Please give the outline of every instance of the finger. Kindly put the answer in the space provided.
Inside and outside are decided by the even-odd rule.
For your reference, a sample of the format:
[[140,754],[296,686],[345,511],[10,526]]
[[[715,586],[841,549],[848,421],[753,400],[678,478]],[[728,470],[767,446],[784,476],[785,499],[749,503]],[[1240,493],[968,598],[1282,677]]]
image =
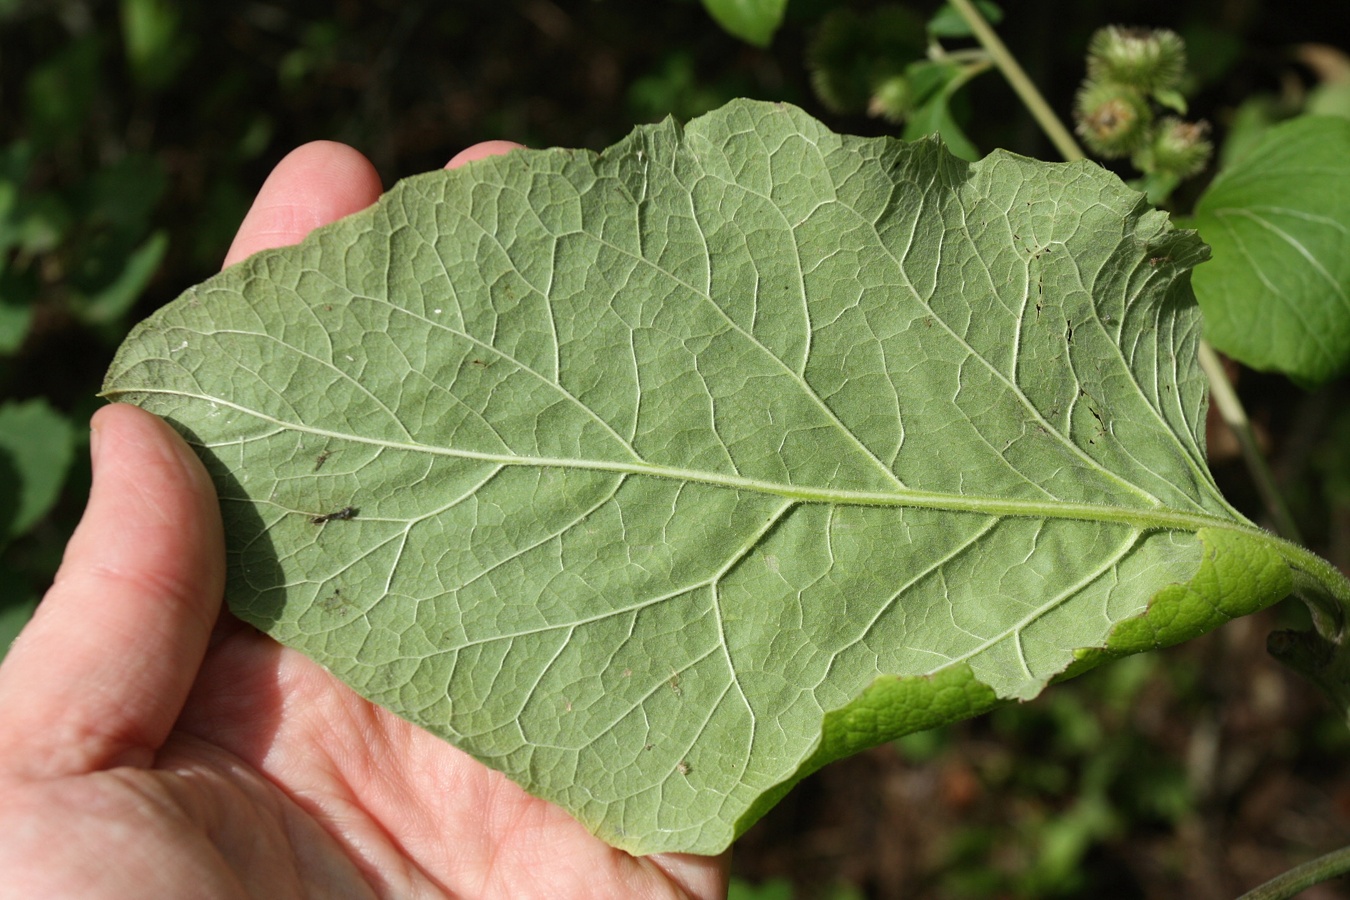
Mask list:
[[703,856],[679,853],[655,854],[645,858],[645,862],[659,869],[689,897],[725,897],[730,874],[732,850],[728,849],[717,856]]
[[224,266],[236,263],[261,250],[298,243],[312,230],[365,208],[378,198],[382,190],[379,176],[371,163],[355,149],[336,142],[318,141],[296,148],[280,161],[264,183],[242,223],[225,259]]
[[516,149],[520,149],[522,145],[514,142],[501,140],[494,140],[479,143],[459,152],[446,164],[445,168],[453,169],[472,161],[496,155],[502,155]]
[[93,482],[88,507],[69,544],[53,585],[0,669],[0,771],[32,777],[51,777],[125,765],[148,765],[170,730],[198,671],[221,602],[224,580],[223,532],[215,493],[202,463],[168,424],[139,408],[116,403],[97,411],[92,421]]

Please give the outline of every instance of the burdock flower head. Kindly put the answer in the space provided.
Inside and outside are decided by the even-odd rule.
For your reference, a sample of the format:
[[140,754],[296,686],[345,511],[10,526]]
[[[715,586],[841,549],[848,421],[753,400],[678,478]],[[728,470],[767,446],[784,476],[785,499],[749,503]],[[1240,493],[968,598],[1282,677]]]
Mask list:
[[1109,26],[1097,31],[1090,40],[1087,60],[1088,80],[1095,82],[1106,82],[1131,86],[1146,94],[1155,95],[1176,90],[1185,72],[1186,60],[1184,42],[1176,33],[1166,29],[1143,29]]
[[1208,137],[1208,125],[1204,122],[1189,122],[1170,116],[1160,120],[1150,140],[1136,151],[1132,160],[1135,166],[1142,170],[1168,173],[1180,179],[1187,178],[1200,172],[1208,162],[1214,148]]
[[1161,116],[1164,109],[1185,115],[1187,103],[1180,89],[1185,73],[1186,60],[1184,43],[1176,33],[1163,29],[1145,29],[1110,26],[1096,31],[1089,44],[1086,76],[1075,99],[1076,130],[1089,150],[1101,158],[1128,158],[1143,175],[1151,201],[1162,203],[1181,180],[1201,171],[1213,153],[1206,124],[1189,122],[1175,116]]
[[1082,87],[1076,96],[1075,107],[1078,133],[1093,152],[1107,158],[1117,158],[1131,155],[1147,140],[1153,120],[1153,113],[1145,97],[1132,87],[1110,82],[1096,82],[1089,80]]

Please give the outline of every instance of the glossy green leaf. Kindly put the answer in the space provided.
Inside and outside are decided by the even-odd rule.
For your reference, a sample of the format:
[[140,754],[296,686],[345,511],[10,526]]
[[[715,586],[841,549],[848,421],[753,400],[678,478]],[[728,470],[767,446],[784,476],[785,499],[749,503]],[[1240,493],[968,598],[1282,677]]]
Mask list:
[[1194,290],[1205,315],[1205,335],[1217,349],[1257,369],[1279,371],[1309,385],[1323,383],[1350,367],[1350,120],[1328,117],[1304,117],[1270,127],[1217,177],[1197,205],[1193,224],[1213,248],[1213,260],[1196,270]]
[[703,6],[725,31],[753,45],[767,47],[781,24],[788,0],[703,0]]
[[600,155],[572,150],[522,151],[403,181],[371,209],[317,232],[300,246],[262,253],[188,292],[136,329],[111,366],[105,392],[165,415],[199,447],[220,487],[229,540],[229,601],[237,614],[317,659],[361,693],[454,742],[631,852],[721,850],[805,774],[842,754],[1038,693],[1048,682],[1110,657],[1184,639],[1288,594],[1297,570],[1335,581],[1316,561],[1243,522],[1216,492],[1203,459],[1205,383],[1194,360],[1200,324],[1187,279],[1206,247],[1095,164],[1045,164],[1001,152],[969,165],[937,143],[839,137],[794,107],[738,101],[687,125],[646,126]]

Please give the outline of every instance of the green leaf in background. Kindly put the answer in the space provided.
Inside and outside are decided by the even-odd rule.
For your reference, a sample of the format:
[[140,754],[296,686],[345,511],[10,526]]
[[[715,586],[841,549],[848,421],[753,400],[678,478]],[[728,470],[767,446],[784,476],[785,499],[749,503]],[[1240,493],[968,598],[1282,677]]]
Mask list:
[[1227,168],[1223,169],[1198,202],[1193,223],[1213,249],[1213,260],[1195,271],[1194,288],[1205,317],[1205,335],[1216,348],[1255,369],[1279,371],[1306,385],[1321,384],[1350,366],[1350,121],[1341,118],[1304,116],[1269,128]]
[[0,663],[4,659],[12,642],[31,618],[37,606],[37,598],[29,588],[21,574],[12,570],[0,559]]
[[173,0],[120,0],[120,15],[124,51],[132,73],[138,82],[152,88],[163,88],[171,82],[192,55],[192,36],[184,34],[180,26],[181,11]]
[[788,0],[703,0],[704,8],[725,31],[751,44],[767,48],[782,21]]
[[74,299],[76,312],[81,320],[92,325],[107,325],[117,323],[130,309],[158,270],[168,248],[168,235],[162,230],[155,232],[143,243],[125,257],[121,270],[113,275],[111,281],[88,293],[77,293]]
[[736,101],[692,123],[645,126],[600,155],[574,150],[522,151],[403,181],[373,207],[286,249],[264,252],[195,288],[139,326],[116,355],[105,393],[164,415],[199,448],[219,487],[228,535],[230,605],[238,615],[318,660],[362,694],[455,743],[630,852],[719,852],[804,775],[843,754],[1039,693],[1049,681],[1115,656],[1177,642],[1284,597],[1302,572],[1346,594],[1327,564],[1246,524],[1219,495],[1204,464],[1205,381],[1195,362],[1200,320],[1187,282],[1207,249],[1095,164],[1046,164],[1000,152],[968,165],[937,143],[840,137],[792,106]]
[[0,500],[0,532],[0,546],[31,528],[55,503],[73,458],[75,431],[68,418],[41,399],[18,402],[11,401],[0,405],[0,481],[6,482]]
[[961,158],[972,161],[979,158],[978,150],[965,134],[952,114],[951,105],[954,94],[979,72],[971,68],[939,62],[920,61],[910,65],[906,71],[914,93],[914,107],[907,116],[903,136],[907,140],[915,140],[931,134],[938,134],[952,153]]
[[1350,81],[1339,81],[1322,83],[1309,92],[1305,110],[1308,115],[1321,116],[1329,116],[1350,119]]
[[16,249],[25,250],[25,213],[21,190],[31,162],[31,151],[25,142],[19,141],[0,147],[0,356],[15,352],[26,338],[33,315],[32,300],[36,294],[32,278],[16,270],[11,258]]
[[[944,3],[927,23],[928,34],[938,38],[964,38],[973,36],[970,25],[962,14],[949,3]],[[998,25],[1003,19],[1002,9],[990,0],[974,0],[974,5],[984,19],[991,25]]]
[[886,4],[862,14],[845,6],[834,9],[821,19],[807,48],[806,58],[813,89],[822,103],[833,112],[847,114],[873,112],[868,108],[876,104],[878,92],[884,94],[899,75],[905,94],[909,94],[907,66],[925,58],[927,39],[923,19],[910,8]]
[[0,355],[12,354],[21,346],[28,333],[33,317],[33,308],[26,302],[13,302],[9,299],[10,295],[5,289],[10,286],[6,277],[8,273],[0,271]]
[[[28,138],[40,149],[48,149],[53,144],[72,137],[88,125],[90,109],[97,103],[97,87],[101,83],[100,68],[104,38],[97,30],[90,30],[66,44],[50,57],[28,71],[24,80],[25,122],[29,129]],[[12,108],[15,101],[8,98],[7,106]]]
[[10,645],[30,619],[36,608],[36,601],[26,601],[19,603],[8,603],[0,602],[0,662],[4,658],[8,651]]
[[733,877],[728,886],[727,900],[793,900],[794,894],[792,884],[784,879],[774,879],[759,885],[755,885],[738,878]]
[[[733,875],[728,886],[727,900],[791,900],[802,895],[794,890],[793,884],[785,878],[774,878],[757,885]],[[858,889],[846,884],[836,884],[828,887],[814,886],[809,895],[818,900],[862,900],[863,895]]]

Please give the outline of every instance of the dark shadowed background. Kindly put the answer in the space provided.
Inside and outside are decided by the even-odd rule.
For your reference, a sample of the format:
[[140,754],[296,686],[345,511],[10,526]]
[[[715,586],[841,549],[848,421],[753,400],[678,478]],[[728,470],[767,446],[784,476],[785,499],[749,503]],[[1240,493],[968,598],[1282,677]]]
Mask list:
[[[796,102],[840,132],[895,134],[883,119],[834,113],[814,92],[805,53],[824,14],[838,5],[869,11],[881,4],[790,0],[785,24],[767,50],[724,34],[696,0],[459,0],[371,0],[211,3],[200,0],[0,0],[0,648],[20,625],[49,582],[88,488],[86,423],[111,354],[132,323],[217,269],[237,225],[269,169],[291,148],[316,138],[349,142],[372,158],[386,181],[438,167],[467,144],[498,137],[536,146],[604,148],[638,124],[672,114],[685,120],[738,95]],[[1305,859],[1350,842],[1350,732],[1309,686],[1267,658],[1264,636],[1299,611],[1277,607],[1174,650],[1126,660],[984,718],[907,738],[829,767],[804,783],[736,846],[734,897],[773,898],[1230,897]],[[1216,0],[1185,2],[1080,2],[1008,2],[999,31],[1062,116],[1068,116],[1090,33],[1106,23],[1173,27],[1186,38],[1194,74],[1187,87],[1192,114],[1211,121],[1217,141],[1252,100],[1294,109],[1319,85],[1350,78],[1350,39],[1338,4]],[[1282,378],[1231,368],[1310,546],[1344,567],[1350,562],[1350,413],[1344,380],[1307,393]],[[957,119],[981,152],[1000,147],[1051,160],[1056,154],[995,72],[974,81],[956,106]],[[1264,515],[1229,435],[1211,427],[1211,461],[1226,494],[1251,517]],[[1308,898],[1350,896],[1344,884],[1310,890]],[[1184,212],[1204,178],[1175,195]],[[926,19],[938,2],[904,4]]]

